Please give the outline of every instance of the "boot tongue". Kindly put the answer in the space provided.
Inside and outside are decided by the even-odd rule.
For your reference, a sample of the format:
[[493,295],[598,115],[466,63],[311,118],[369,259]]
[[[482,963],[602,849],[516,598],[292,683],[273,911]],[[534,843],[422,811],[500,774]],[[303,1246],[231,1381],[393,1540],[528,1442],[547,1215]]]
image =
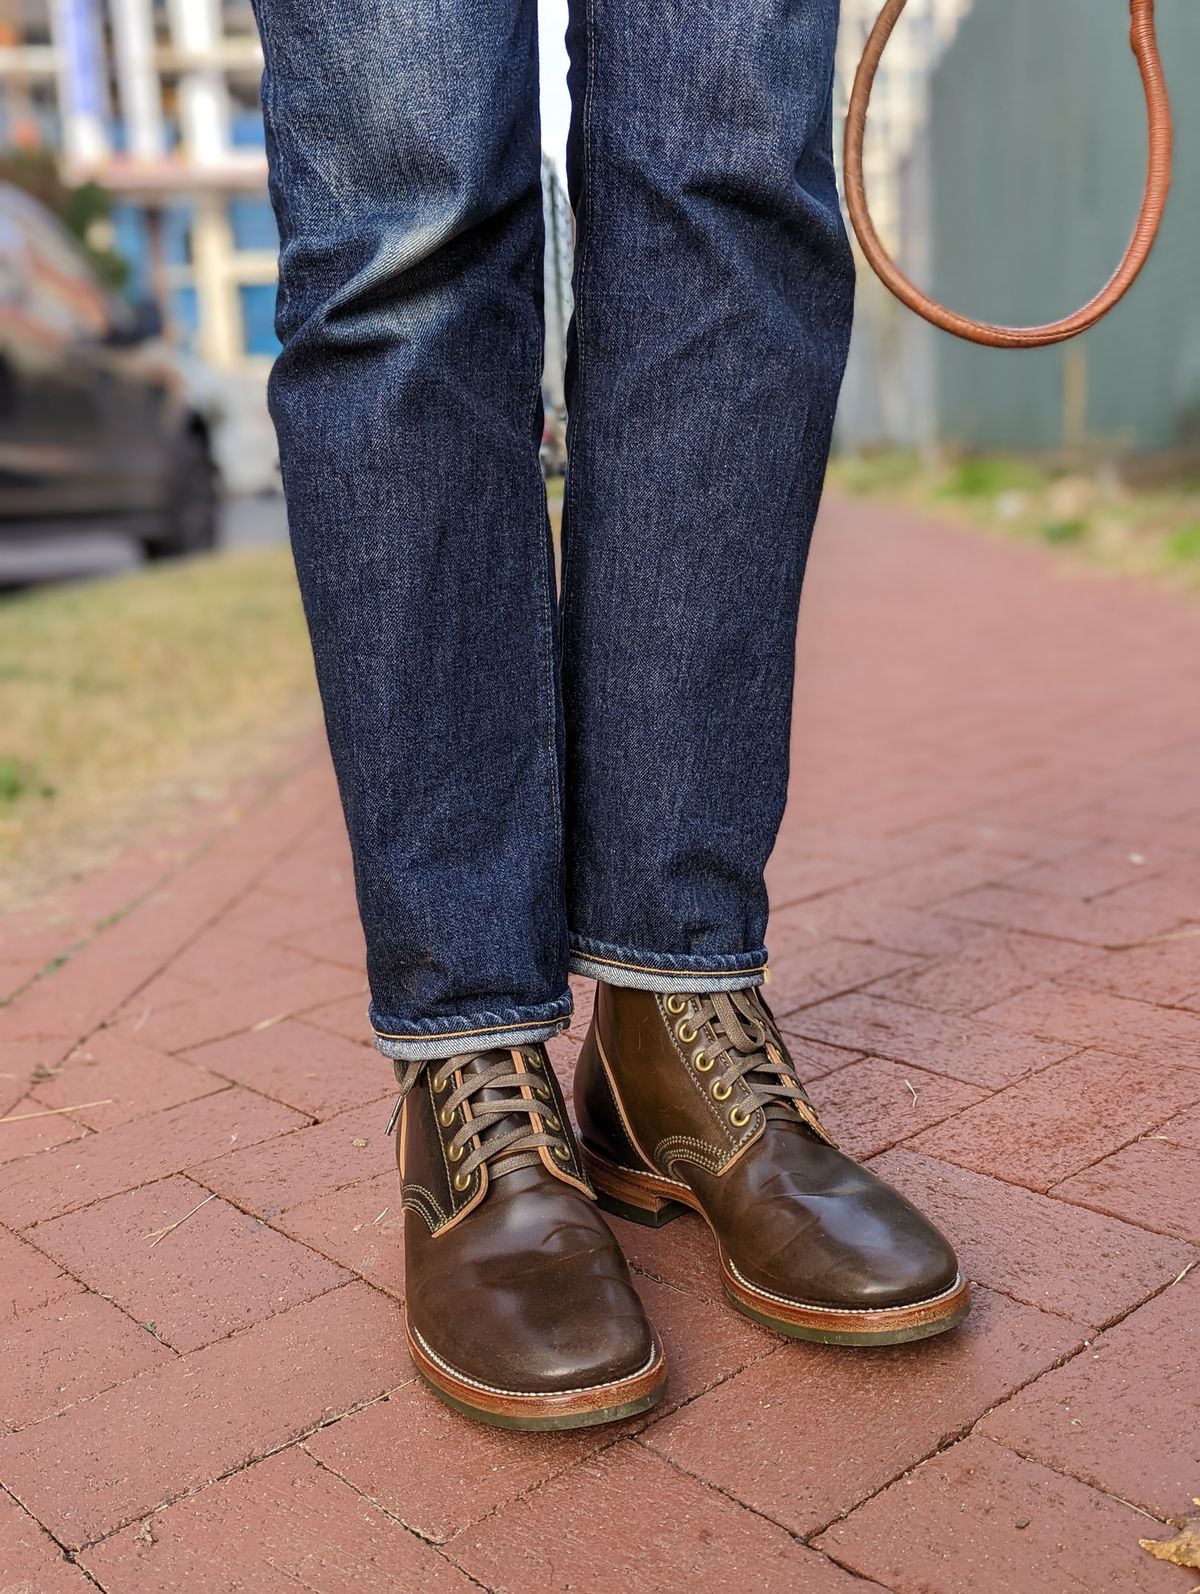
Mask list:
[[[461,1071],[464,1082],[490,1071],[498,1065],[505,1064],[510,1072],[516,1072],[512,1051],[506,1048],[498,1048],[452,1060],[452,1067]],[[501,1153],[488,1163],[489,1173],[492,1178],[515,1172],[522,1168],[542,1166],[536,1152],[514,1150]],[[471,1099],[471,1110],[476,1113],[482,1104],[509,1104],[517,1097],[514,1090],[489,1087],[478,1092]],[[498,1120],[479,1132],[480,1143],[484,1148],[510,1128],[514,1119]],[[515,1117],[525,1125],[530,1121],[525,1113],[518,1113]]]

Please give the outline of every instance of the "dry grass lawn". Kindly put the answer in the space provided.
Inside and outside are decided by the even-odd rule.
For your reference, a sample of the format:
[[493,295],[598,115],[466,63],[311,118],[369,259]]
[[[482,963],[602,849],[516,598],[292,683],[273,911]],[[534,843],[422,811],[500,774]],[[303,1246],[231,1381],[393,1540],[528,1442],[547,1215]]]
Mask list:
[[232,781],[271,760],[283,739],[316,722],[318,711],[309,649],[289,550],[283,546],[155,567],[109,580],[43,589],[0,601],[0,907],[20,904],[44,895],[69,875],[113,856],[142,827],[160,822],[186,800],[218,794]]

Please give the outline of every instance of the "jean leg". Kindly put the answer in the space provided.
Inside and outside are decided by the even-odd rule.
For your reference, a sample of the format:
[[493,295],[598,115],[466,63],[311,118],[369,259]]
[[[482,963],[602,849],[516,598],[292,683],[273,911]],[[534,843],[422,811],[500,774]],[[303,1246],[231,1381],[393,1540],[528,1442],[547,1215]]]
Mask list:
[[410,1060],[450,1055],[476,1043],[547,1039],[570,1014],[561,856],[561,736],[553,565],[540,467],[543,239],[534,0],[258,0],[271,189],[282,241],[277,326],[283,346],[268,387],[284,474],[290,529],[354,862],[378,1043],[388,1055]]
[[708,0],[684,10],[643,0],[574,0],[569,33],[573,114],[567,168],[579,228],[568,380],[570,454],[562,622],[567,741],[567,901],[574,971],[656,990],[757,984],[764,976],[767,903],[763,875],[786,799],[796,614],[850,332],[854,268],[839,210],[831,153],[831,97],[838,0]]

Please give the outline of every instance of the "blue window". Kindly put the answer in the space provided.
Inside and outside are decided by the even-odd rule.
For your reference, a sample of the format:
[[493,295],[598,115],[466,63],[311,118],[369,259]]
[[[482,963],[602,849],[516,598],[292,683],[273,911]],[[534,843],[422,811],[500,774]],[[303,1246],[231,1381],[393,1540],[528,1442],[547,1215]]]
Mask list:
[[113,248],[128,264],[130,273],[126,291],[132,298],[144,298],[148,292],[149,272],[148,245],[145,233],[143,213],[140,208],[127,203],[119,203],[112,206]]
[[174,266],[190,264],[192,259],[191,231],[193,222],[193,213],[191,207],[186,205],[175,205],[164,210],[162,220],[164,257],[167,264]]
[[278,247],[278,235],[274,216],[269,201],[264,198],[250,197],[235,197],[229,201],[228,214],[235,248],[239,250],[276,251]]
[[241,284],[239,293],[244,332],[244,348],[247,355],[274,357],[280,347],[274,328],[276,286],[272,284]]
[[262,114],[259,110],[236,111],[230,119],[230,141],[235,148],[245,148],[260,149],[264,146],[265,138]]
[[182,344],[189,349],[194,349],[199,323],[199,310],[197,292],[193,286],[176,288],[171,295],[171,314],[175,329]]

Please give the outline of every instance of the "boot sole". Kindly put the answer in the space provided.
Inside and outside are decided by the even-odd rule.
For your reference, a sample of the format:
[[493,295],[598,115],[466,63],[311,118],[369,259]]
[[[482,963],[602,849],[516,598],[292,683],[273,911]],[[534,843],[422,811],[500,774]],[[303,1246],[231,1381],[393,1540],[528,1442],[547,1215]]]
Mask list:
[[970,1311],[970,1285],[960,1275],[948,1289],[923,1301],[875,1309],[835,1308],[794,1302],[758,1289],[742,1278],[727,1256],[700,1203],[688,1187],[609,1162],[581,1143],[582,1157],[604,1211],[645,1226],[660,1227],[691,1210],[704,1218],[717,1244],[724,1288],[733,1305],[747,1316],[787,1336],[798,1339],[848,1346],[875,1346],[909,1342],[943,1333],[960,1324]]
[[664,1354],[656,1342],[654,1355],[646,1367],[623,1379],[569,1391],[539,1393],[511,1391],[483,1385],[453,1370],[426,1347],[414,1330],[406,1324],[408,1347],[418,1374],[426,1385],[440,1400],[467,1417],[504,1429],[526,1431],[555,1431],[595,1426],[635,1416],[652,1408],[665,1392],[667,1374]]

